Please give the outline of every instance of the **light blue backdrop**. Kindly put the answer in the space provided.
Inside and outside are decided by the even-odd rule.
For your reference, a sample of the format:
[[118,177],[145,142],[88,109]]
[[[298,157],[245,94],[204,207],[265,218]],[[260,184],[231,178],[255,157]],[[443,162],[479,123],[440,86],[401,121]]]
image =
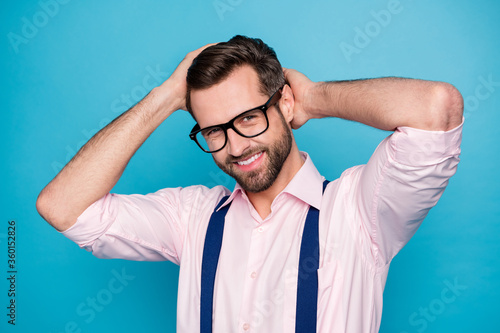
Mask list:
[[[286,2],[235,0],[199,1],[118,1],[44,0],[40,1],[5,1],[0,15],[1,54],[0,97],[2,102],[1,145],[0,294],[0,332],[175,332],[178,267],[168,262],[152,263],[96,259],[56,232],[37,214],[34,203],[39,192],[93,134],[167,77],[187,52],[207,43],[223,41],[238,33],[261,38],[275,48],[283,65],[302,71],[313,80],[328,80],[397,76],[452,82],[463,94],[466,104],[466,121],[463,132],[462,161],[438,205],[433,208],[417,234],[393,261],[387,282],[381,332],[499,332],[500,260],[499,128],[500,114],[500,3],[495,1],[407,0]],[[114,193],[150,193],[160,188],[197,184],[234,186],[218,169],[208,155],[201,153],[186,135],[194,123],[187,113],[178,112],[162,124],[132,159]],[[314,120],[295,133],[300,149],[309,152],[322,175],[334,180],[347,167],[365,163],[379,142],[390,133],[338,119]],[[8,325],[7,232],[9,220],[16,220],[16,326]],[[450,284],[461,286],[452,294],[447,293]],[[90,303],[97,297],[95,309]]]

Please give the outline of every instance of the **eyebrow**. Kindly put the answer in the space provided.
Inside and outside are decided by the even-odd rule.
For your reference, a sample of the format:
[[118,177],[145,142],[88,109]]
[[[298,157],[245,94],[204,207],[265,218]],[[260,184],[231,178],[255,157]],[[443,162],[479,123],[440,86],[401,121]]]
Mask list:
[[[235,114],[234,116],[227,121],[223,123],[217,123],[213,125],[210,125],[203,127],[202,128],[200,124],[200,129],[202,130],[206,128],[217,126],[225,125],[236,118],[240,115],[246,112],[253,110],[258,109],[266,104],[273,96],[271,96],[262,104],[256,106],[245,110]],[[197,124],[199,125],[198,121]]]

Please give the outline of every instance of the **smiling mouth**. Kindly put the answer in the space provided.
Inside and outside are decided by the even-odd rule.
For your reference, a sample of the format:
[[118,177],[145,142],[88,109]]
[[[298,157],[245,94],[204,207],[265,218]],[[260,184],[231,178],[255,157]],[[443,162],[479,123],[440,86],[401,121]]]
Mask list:
[[239,165],[245,166],[250,164],[259,158],[263,153],[262,151],[258,153],[253,155],[247,159],[240,161],[233,162]]

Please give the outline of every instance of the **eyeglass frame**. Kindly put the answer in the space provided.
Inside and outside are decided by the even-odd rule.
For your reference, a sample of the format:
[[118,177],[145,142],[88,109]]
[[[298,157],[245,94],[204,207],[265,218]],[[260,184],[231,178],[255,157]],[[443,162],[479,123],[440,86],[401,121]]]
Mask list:
[[[209,126],[201,129],[198,123],[194,126],[189,135],[190,139],[196,142],[203,152],[210,153],[214,153],[219,151],[223,149],[227,144],[228,139],[227,130],[232,129],[239,135],[246,138],[252,138],[260,135],[267,131],[269,127],[269,120],[267,114],[267,110],[273,106],[278,103],[281,98],[281,92],[284,86],[282,86],[269,98],[267,102],[260,106],[252,108],[237,115],[229,121],[223,124]],[[266,127],[264,130],[257,134],[249,136],[242,134],[234,125],[234,121],[246,113],[256,110],[259,110],[263,112],[267,123]],[[196,138],[196,134],[204,130],[209,129],[215,127],[220,127],[224,132],[225,137],[225,141],[222,147],[216,150],[212,151],[208,151],[203,148]]]

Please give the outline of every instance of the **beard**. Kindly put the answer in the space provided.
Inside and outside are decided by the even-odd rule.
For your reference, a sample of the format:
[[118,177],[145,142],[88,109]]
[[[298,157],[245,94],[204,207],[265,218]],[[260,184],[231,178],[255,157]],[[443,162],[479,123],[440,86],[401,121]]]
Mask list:
[[245,172],[238,170],[234,163],[235,158],[231,156],[227,156],[225,163],[220,163],[214,160],[218,167],[227,174],[236,180],[237,182],[245,191],[255,193],[267,190],[274,182],[278,176],[291,150],[292,144],[292,136],[290,128],[286,124],[285,119],[281,115],[284,130],[282,135],[278,139],[278,140],[269,146],[259,146],[253,149],[244,156],[239,157],[239,159],[249,157],[259,152],[264,152],[267,157],[267,165],[264,164],[257,170]]

